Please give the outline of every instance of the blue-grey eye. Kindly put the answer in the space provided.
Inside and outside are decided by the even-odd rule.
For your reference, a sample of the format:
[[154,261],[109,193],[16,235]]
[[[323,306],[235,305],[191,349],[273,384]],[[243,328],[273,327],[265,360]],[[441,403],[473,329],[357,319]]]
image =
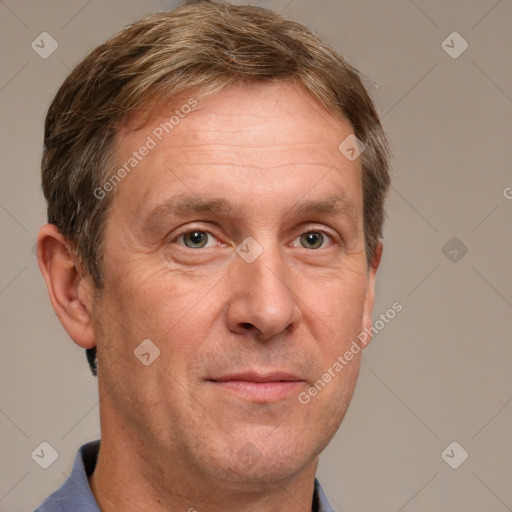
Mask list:
[[302,247],[310,249],[316,249],[322,246],[324,241],[324,235],[320,232],[316,232],[312,231],[312,232],[303,233],[300,237],[300,242]]
[[194,230],[182,235],[184,244],[190,248],[201,248],[205,247],[208,241],[208,233],[204,231]]

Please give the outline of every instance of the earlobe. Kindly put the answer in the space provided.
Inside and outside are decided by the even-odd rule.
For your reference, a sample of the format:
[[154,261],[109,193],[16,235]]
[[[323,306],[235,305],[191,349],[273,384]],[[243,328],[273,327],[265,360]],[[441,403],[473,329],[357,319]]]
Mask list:
[[78,346],[85,348],[92,348],[96,345],[91,318],[94,294],[94,290],[89,280],[81,275],[78,260],[72,251],[72,246],[53,224],[47,224],[41,228],[38,237],[38,265],[46,283],[51,304],[61,323],[69,335]]
[[368,276],[367,290],[364,307],[363,319],[361,332],[366,334],[365,338],[366,340],[363,344],[363,348],[372,340],[372,314],[375,296],[375,287],[376,275],[382,258],[383,248],[383,244],[381,240],[379,240],[376,246],[374,256],[369,269]]

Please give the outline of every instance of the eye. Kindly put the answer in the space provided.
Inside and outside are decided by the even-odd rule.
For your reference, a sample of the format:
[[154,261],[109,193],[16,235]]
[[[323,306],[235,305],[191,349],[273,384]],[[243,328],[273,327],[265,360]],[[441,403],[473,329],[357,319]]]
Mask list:
[[189,248],[197,249],[202,248],[216,246],[216,239],[209,233],[205,231],[199,230],[192,230],[182,234],[176,239],[176,243],[183,245]]
[[299,245],[304,248],[309,249],[316,249],[323,248],[329,241],[330,236],[322,232],[318,231],[309,231],[302,234],[293,241],[293,245],[297,246]]

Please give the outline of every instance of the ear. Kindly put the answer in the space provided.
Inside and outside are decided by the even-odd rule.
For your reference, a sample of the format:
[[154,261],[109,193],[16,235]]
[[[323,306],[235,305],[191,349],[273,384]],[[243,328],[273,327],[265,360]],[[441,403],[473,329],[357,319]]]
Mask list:
[[92,323],[92,309],[94,298],[94,289],[90,279],[81,275],[78,259],[73,252],[73,247],[54,225],[48,224],[41,228],[38,237],[37,257],[40,270],[45,280],[52,306],[61,323],[74,342],[82,348],[95,348],[95,338]]
[[382,258],[383,248],[382,240],[379,240],[376,246],[373,259],[368,273],[368,281],[364,307],[362,327],[361,332],[366,334],[364,343],[362,340],[361,346],[364,348],[372,339],[372,314],[375,296],[375,284],[377,271]]

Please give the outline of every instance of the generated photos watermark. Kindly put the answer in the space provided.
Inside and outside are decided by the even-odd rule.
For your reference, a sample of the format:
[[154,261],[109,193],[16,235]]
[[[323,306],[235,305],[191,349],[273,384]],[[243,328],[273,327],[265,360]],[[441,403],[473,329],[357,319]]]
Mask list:
[[198,104],[197,100],[191,96],[188,101],[179,108],[175,110],[173,115],[153,129],[151,134],[147,136],[146,140],[142,146],[132,153],[132,156],[125,161],[102,186],[94,189],[93,194],[98,200],[102,200],[109,192],[113,191],[123,178],[130,174],[133,169],[138,166],[141,161],[170,133]]
[[336,377],[350,362],[369,342],[375,336],[384,329],[386,325],[390,323],[403,309],[403,305],[396,301],[385,313],[381,313],[378,320],[369,328],[365,328],[352,342],[350,348],[337,358],[337,359],[308,390],[299,393],[298,400],[301,404],[306,405],[326,387],[328,383]]

